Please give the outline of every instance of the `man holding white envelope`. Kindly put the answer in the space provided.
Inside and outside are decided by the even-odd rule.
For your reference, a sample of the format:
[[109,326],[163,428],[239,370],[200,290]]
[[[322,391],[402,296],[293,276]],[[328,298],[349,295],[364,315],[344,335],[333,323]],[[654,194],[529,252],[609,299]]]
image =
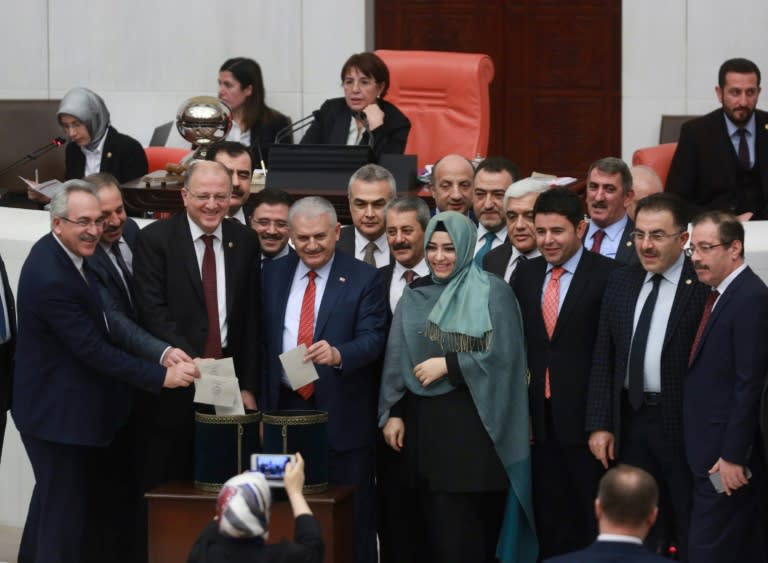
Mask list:
[[[265,264],[263,271],[263,326],[271,328],[265,334],[267,349],[266,370],[263,375],[260,402],[262,410],[287,409],[318,409],[328,412],[329,456],[329,479],[331,484],[356,485],[356,549],[358,562],[376,561],[375,526],[375,503],[373,471],[379,360],[386,340],[385,328],[387,306],[381,273],[373,267],[335,250],[340,228],[333,206],[323,198],[309,197],[297,201],[290,209],[289,222],[296,253]],[[317,379],[310,381],[312,368],[316,369]],[[309,372],[309,377],[301,377],[302,372]]]

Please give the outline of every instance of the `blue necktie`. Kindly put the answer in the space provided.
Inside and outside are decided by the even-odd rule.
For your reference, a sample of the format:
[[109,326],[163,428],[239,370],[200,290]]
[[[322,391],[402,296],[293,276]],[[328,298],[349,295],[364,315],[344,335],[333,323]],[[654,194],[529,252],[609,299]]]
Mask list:
[[484,245],[479,249],[474,258],[475,263],[482,268],[484,256],[491,250],[494,238],[495,238],[495,233],[490,232],[486,232],[483,238],[485,239]]

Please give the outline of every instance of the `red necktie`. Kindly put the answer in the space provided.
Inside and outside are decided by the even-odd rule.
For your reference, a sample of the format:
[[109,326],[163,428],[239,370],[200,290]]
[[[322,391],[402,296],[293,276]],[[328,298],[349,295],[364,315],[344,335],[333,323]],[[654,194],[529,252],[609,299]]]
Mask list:
[[601,229],[596,231],[593,235],[593,242],[592,246],[590,250],[596,253],[600,253],[601,244],[605,235],[605,231]]
[[[542,305],[542,314],[547,334],[551,340],[557,321],[559,304],[559,279],[566,272],[562,266],[554,266],[551,271],[551,277],[545,289]],[[551,395],[549,369],[547,368],[545,376],[545,398],[549,399]]]
[[203,235],[202,239],[205,245],[205,249],[202,264],[202,283],[203,287],[208,320],[208,329],[204,352],[204,357],[209,358],[222,358],[221,338],[218,309],[218,299],[216,269],[216,261],[213,249],[213,235]]
[[692,364],[695,354],[699,347],[702,336],[712,312],[713,306],[719,295],[718,290],[712,290],[706,300],[703,313],[689,357],[689,366]]
[[[312,345],[314,336],[314,321],[315,293],[316,289],[315,282],[316,272],[310,270],[307,274],[308,280],[303,299],[301,308],[297,344],[299,345],[304,344],[307,348]],[[314,383],[309,383],[296,390],[307,401],[314,393]]]

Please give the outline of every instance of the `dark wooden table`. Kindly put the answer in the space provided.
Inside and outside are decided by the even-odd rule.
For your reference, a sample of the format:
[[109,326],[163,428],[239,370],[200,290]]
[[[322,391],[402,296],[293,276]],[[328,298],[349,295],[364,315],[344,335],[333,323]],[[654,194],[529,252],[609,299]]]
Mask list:
[[[149,563],[185,563],[192,547],[198,536],[214,516],[217,493],[197,489],[191,482],[173,482],[158,487],[146,494],[148,505],[148,539]],[[325,561],[336,563],[352,563],[354,551],[354,524],[353,487],[331,486],[326,492],[306,496],[309,505],[320,524],[325,545]],[[269,543],[278,543],[282,538],[293,539],[294,519],[288,500],[276,500],[272,505],[269,528]]]

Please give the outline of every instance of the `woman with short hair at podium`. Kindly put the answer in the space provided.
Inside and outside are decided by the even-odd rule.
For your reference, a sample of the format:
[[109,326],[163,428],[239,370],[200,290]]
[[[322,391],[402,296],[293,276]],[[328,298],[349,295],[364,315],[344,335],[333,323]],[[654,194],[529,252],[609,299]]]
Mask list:
[[384,61],[371,51],[352,55],[341,68],[341,81],[345,97],[326,100],[318,110],[314,112],[314,120],[301,141],[301,144],[366,145],[372,146],[375,161],[383,154],[403,154],[411,126],[410,121],[396,106],[384,100],[389,86],[389,71]]
[[[231,108],[233,120],[231,129],[227,136],[227,140],[239,142],[249,147],[252,158],[253,168],[257,168],[260,163],[268,163],[269,148],[280,130],[290,126],[290,119],[281,113],[266,105],[262,72],[258,63],[252,59],[243,57],[234,57],[224,62],[219,71],[218,84],[218,97]],[[293,138],[289,132],[280,142],[286,144],[293,144]]]

